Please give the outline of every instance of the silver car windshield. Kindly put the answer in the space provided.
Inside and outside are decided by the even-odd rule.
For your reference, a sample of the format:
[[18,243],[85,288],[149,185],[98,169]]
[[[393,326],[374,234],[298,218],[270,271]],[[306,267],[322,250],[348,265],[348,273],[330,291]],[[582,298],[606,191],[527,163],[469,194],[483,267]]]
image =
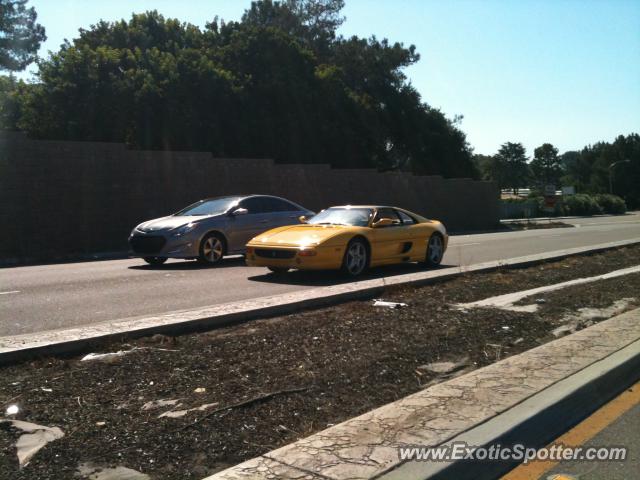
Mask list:
[[241,197],[221,197],[219,198],[202,200],[185,208],[173,215],[178,216],[197,216],[214,215],[224,213],[235,204],[237,204]]
[[330,208],[321,212],[307,221],[307,223],[320,225],[322,224],[337,225],[368,226],[370,217],[373,211],[368,208]]

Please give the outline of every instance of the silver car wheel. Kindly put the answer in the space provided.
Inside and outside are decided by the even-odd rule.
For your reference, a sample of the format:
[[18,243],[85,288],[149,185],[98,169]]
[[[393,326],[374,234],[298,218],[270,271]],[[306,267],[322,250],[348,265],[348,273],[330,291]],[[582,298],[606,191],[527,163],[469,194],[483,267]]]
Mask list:
[[442,259],[444,247],[442,237],[438,234],[434,234],[430,237],[428,245],[427,255],[429,263],[436,265],[440,263]]
[[360,241],[355,241],[350,244],[346,253],[345,266],[346,269],[349,274],[355,276],[361,273],[365,269],[367,262],[367,253],[365,245]]
[[212,234],[205,238],[202,243],[201,248],[200,260],[205,263],[210,264],[215,264],[219,262],[222,258],[224,254],[224,244],[222,239],[218,235]]

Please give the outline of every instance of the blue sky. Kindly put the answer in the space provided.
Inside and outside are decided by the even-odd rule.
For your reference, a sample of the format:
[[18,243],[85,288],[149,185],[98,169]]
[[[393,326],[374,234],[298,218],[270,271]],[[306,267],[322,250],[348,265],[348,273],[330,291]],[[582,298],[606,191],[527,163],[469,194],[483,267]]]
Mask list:
[[[506,141],[522,142],[531,156],[535,147],[545,142],[553,143],[562,151],[577,149],[601,140],[611,141],[619,134],[640,132],[640,0],[346,0],[344,15],[348,18],[340,31],[343,35],[375,36],[416,45],[421,61],[406,70],[406,74],[427,103],[442,110],[448,116],[465,115],[461,125],[476,153],[492,154]],[[40,54],[57,49],[64,38],[74,38],[79,27],[87,28],[100,19],[115,20],[149,9],[156,9],[165,15],[202,26],[216,15],[228,20],[238,20],[250,0],[110,0],[106,2],[79,0],[30,0],[47,32],[48,38]]]

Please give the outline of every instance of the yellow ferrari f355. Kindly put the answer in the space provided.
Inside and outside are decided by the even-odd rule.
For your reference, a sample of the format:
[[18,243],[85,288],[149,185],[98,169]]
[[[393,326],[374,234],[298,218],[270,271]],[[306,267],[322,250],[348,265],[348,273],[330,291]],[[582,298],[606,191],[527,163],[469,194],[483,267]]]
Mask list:
[[246,263],[251,266],[264,266],[276,273],[283,273],[291,269],[309,270],[340,269],[349,276],[358,276],[370,267],[411,262],[420,262],[428,266],[436,266],[440,264],[448,243],[448,236],[445,228],[441,222],[429,219],[400,208],[384,206],[354,206],[348,205],[328,208],[308,219],[301,217],[301,224],[281,227],[267,231],[254,238],[246,245]]

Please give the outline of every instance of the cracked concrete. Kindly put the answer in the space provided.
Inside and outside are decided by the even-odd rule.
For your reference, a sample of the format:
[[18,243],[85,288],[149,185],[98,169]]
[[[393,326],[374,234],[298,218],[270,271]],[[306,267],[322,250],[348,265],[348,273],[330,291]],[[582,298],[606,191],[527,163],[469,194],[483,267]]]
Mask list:
[[636,309],[518,355],[431,387],[248,461],[207,478],[206,480],[310,479],[339,480],[372,479],[400,465],[397,449],[404,446],[434,446],[439,445],[515,406],[539,392],[605,358],[640,339],[640,309]]

